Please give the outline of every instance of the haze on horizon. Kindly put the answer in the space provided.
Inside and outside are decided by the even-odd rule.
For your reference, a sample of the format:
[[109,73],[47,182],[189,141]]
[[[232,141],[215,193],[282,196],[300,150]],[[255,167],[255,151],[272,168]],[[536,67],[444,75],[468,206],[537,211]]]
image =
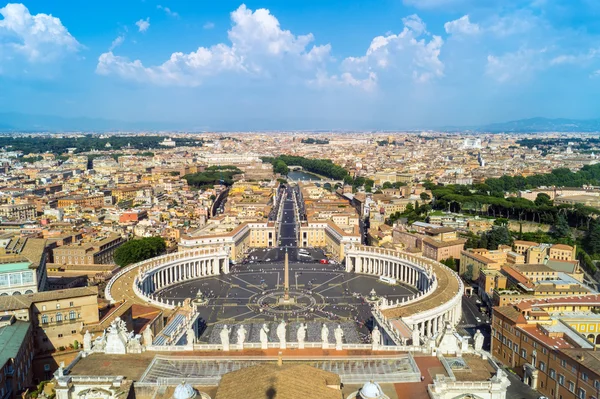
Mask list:
[[3,113],[43,115],[68,118],[101,118],[129,123],[145,121],[217,130],[280,129],[401,129],[478,125],[534,117],[593,119],[600,117],[600,2],[589,0],[423,0],[346,1],[286,0],[195,2],[176,0],[57,2],[36,0],[0,5],[0,108]]

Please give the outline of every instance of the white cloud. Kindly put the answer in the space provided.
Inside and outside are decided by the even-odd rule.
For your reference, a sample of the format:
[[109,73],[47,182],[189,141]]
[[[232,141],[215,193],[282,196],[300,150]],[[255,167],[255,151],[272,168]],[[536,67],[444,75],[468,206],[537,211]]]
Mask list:
[[279,69],[288,73],[294,71],[300,74],[314,73],[317,67],[330,60],[330,45],[308,46],[314,39],[312,34],[296,36],[289,31],[281,29],[278,21],[266,8],[253,11],[243,5],[231,13],[232,28],[227,32],[231,45],[221,43],[210,47],[200,47],[196,51],[187,54],[179,52],[171,54],[170,58],[161,65],[147,67],[139,60],[130,61],[125,57],[116,55],[111,51],[100,55],[96,71],[100,74],[107,75],[113,74],[128,79],[161,85],[199,86],[206,77],[225,72],[243,73],[266,77],[271,76],[273,70]]
[[59,19],[50,15],[41,13],[32,16],[28,9],[22,4],[8,4],[0,10],[3,19],[0,19],[0,61],[6,59],[14,62],[17,55],[32,63],[56,61],[68,54],[77,52],[81,47],[77,40],[71,35]]
[[570,64],[578,65],[583,66],[587,64],[594,59],[600,56],[600,49],[592,48],[587,53],[571,54],[565,54],[559,55],[554,58],[550,61],[551,65]]
[[590,76],[592,78],[600,78],[600,70],[595,70],[597,71],[592,72]]
[[546,67],[547,63],[543,57],[547,49],[520,49],[518,51],[504,54],[501,56],[488,55],[486,69],[486,74],[498,82],[502,83],[516,81],[533,72],[534,71],[542,69]]
[[444,26],[446,33],[453,35],[474,35],[480,33],[481,30],[478,24],[470,22],[469,15],[465,15],[457,20],[450,21],[445,23]]
[[203,29],[208,30],[213,29],[215,26],[216,25],[212,22],[209,21],[207,22],[203,25]]
[[165,7],[161,5],[157,5],[157,9],[164,11],[166,15],[177,18],[179,17],[179,14],[176,12],[172,11],[169,7]]
[[150,25],[150,19],[149,17],[144,20],[145,19],[141,19],[135,23],[138,27],[139,32],[145,32],[149,29]]
[[120,35],[113,40],[110,47],[109,46],[109,51],[113,51],[114,49],[118,47],[123,43],[125,39],[125,35],[123,34],[121,35]]
[[[435,78],[443,77],[444,71],[444,66],[439,57],[443,41],[441,37],[429,34],[423,22],[416,14],[403,19],[405,27],[400,33],[375,37],[372,41],[364,56],[358,57],[349,57],[342,61],[342,68],[355,79],[336,79],[352,85],[355,81],[362,81],[366,80],[372,84],[377,81],[377,74],[386,71],[397,76],[402,75],[407,76],[418,82],[425,82]],[[375,74],[374,79],[371,74]]]

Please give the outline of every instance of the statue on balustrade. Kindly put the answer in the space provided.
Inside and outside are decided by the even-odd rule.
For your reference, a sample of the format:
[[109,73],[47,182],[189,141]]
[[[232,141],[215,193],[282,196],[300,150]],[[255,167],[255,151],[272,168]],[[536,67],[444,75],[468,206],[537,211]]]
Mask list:
[[245,340],[246,336],[246,332],[247,332],[243,325],[241,325],[237,332],[237,342],[239,349],[243,349],[243,347]]
[[285,349],[286,347],[286,324],[284,320],[282,320],[280,324],[277,327],[277,331],[276,329],[277,336],[280,342],[280,349]]
[[261,348],[263,349],[267,349],[268,345],[268,334],[270,330],[269,329],[267,325],[268,324],[263,324],[263,325],[260,331],[260,336]]
[[328,349],[329,339],[329,330],[325,323],[323,324],[321,332],[322,345],[323,349]]
[[305,343],[307,327],[304,323],[300,323],[300,326],[298,327],[297,334],[297,339],[299,347],[299,349],[304,349],[304,343]]
[[230,342],[229,341],[229,336],[231,331],[232,330],[228,329],[227,325],[223,325],[223,327],[220,333],[220,337],[222,346],[224,351],[229,351],[229,346]]

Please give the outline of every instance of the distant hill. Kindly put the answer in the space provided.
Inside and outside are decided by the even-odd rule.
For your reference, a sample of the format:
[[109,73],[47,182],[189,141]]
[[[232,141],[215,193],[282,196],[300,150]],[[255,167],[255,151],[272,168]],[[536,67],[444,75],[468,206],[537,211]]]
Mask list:
[[539,118],[532,118],[492,124],[481,126],[474,129],[483,132],[513,132],[517,133],[536,132],[600,132],[600,119],[595,119],[583,120],[559,118],[554,119],[537,117]]

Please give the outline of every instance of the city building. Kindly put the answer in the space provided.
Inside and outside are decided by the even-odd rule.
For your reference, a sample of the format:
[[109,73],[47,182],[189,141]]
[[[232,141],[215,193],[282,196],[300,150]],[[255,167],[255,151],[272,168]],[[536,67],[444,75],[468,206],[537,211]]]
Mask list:
[[20,393],[25,389],[31,386],[32,382],[32,366],[34,351],[31,323],[26,321],[17,320],[14,315],[8,314],[0,315],[0,398],[4,398],[11,399],[18,398]]

